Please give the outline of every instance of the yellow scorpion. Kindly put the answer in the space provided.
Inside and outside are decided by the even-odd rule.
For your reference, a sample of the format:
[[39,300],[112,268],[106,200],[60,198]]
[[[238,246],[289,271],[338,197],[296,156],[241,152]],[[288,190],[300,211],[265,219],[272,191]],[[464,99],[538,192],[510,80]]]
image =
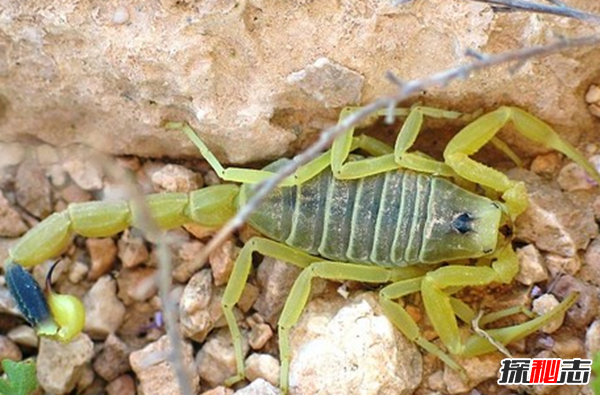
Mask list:
[[[238,373],[227,382],[231,384],[244,378],[244,360],[240,331],[232,310],[239,300],[251,269],[252,254],[256,252],[288,262],[303,269],[292,288],[278,323],[282,390],[287,392],[290,357],[289,331],[298,320],[309,298],[312,279],[316,277],[339,281],[349,280],[386,285],[380,291],[380,302],[386,316],[408,338],[458,371],[463,369],[450,355],[469,357],[491,352],[500,344],[504,345],[529,335],[569,308],[578,296],[573,293],[550,312],[522,324],[486,331],[492,340],[476,335],[462,341],[456,317],[468,323],[477,315],[469,306],[452,295],[463,287],[512,282],[519,269],[519,262],[511,244],[514,220],[529,206],[525,186],[500,172],[475,161],[470,157],[489,141],[514,160],[517,155],[495,135],[510,121],[518,133],[535,142],[563,153],[578,164],[600,184],[600,176],[582,155],[544,122],[523,110],[513,107],[502,107],[478,118],[458,132],[445,147],[442,162],[410,149],[421,130],[424,117],[457,119],[461,113],[419,106],[408,109],[396,109],[396,116],[406,117],[393,148],[372,137],[355,135],[351,128],[336,139],[331,149],[299,169],[282,183],[250,217],[249,223],[267,237],[255,237],[245,244],[236,261],[222,300],[222,308],[233,338]],[[25,316],[41,334],[68,341],[82,330],[84,319],[83,305],[75,297],[51,293],[47,298],[22,267],[30,267],[61,254],[76,233],[85,237],[108,237],[140,223],[134,204],[126,201],[70,204],[65,211],[51,215],[26,234],[10,252],[5,268],[9,287]],[[161,193],[148,196],[146,202],[152,217],[161,228],[168,229],[192,222],[208,227],[221,227],[253,193],[253,185],[272,175],[283,164],[280,160],[260,170],[224,167],[187,124],[169,123],[167,127],[185,132],[219,176],[225,181],[242,183],[211,186],[188,193]],[[424,338],[414,320],[396,300],[414,292],[421,292],[426,313],[447,352]],[[510,309],[485,315],[480,321],[483,325],[517,311]],[[348,157],[357,150],[367,153],[370,157]],[[348,108],[341,112],[341,119],[354,109]],[[476,265],[464,265],[465,259],[476,261]],[[486,196],[475,193],[476,187],[485,191]]]

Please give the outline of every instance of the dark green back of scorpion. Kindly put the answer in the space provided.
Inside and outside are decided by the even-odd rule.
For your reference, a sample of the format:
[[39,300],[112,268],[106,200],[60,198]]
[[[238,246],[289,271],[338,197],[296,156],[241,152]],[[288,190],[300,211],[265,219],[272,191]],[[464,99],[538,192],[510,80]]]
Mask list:
[[[483,245],[475,255],[471,246],[460,249],[466,238],[471,238],[468,221],[457,222],[457,218],[475,218],[482,207],[488,211],[493,202],[486,198],[464,190],[445,179],[405,170],[392,171],[356,180],[337,180],[329,169],[300,186],[276,189],[251,216],[248,223],[268,237],[311,254],[337,261],[383,266],[403,266],[419,263],[435,263],[447,260],[484,255],[494,249],[496,245]],[[251,185],[243,185],[240,200],[241,205],[251,192]],[[275,171],[285,163],[286,158],[267,166],[266,170]],[[440,251],[441,246],[453,243],[455,247]]]

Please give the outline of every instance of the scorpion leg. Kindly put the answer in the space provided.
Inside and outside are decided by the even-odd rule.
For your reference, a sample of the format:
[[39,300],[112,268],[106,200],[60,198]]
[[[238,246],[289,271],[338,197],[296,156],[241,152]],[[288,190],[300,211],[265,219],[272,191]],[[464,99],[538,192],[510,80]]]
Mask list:
[[358,281],[378,284],[422,275],[424,271],[422,268],[403,268],[391,269],[382,267],[357,265],[349,263],[324,261],[318,261],[311,264],[304,269],[296,280],[287,299],[278,323],[279,342],[281,363],[280,380],[280,386],[283,392],[287,392],[289,385],[289,368],[291,357],[291,352],[289,340],[289,331],[297,322],[309,299],[311,288],[311,281],[314,277],[338,281]]
[[[456,318],[456,314],[463,319],[470,319],[473,313],[456,303],[443,291],[449,287],[483,286],[493,282],[510,282],[518,269],[518,260],[511,246],[507,245],[496,254],[497,260],[489,267],[472,267],[446,266],[426,274],[423,279],[421,286],[421,293],[427,314],[434,328],[451,354],[467,357],[478,355],[493,351],[497,348],[486,339],[476,335],[472,336],[464,343],[461,339]],[[504,345],[524,337],[543,327],[550,321],[567,310],[577,300],[577,293],[568,297],[558,306],[548,313],[522,324],[504,328],[490,330],[486,332],[497,342]],[[488,322],[500,317],[491,316]],[[502,315],[508,311],[501,311]]]
[[[456,175],[451,168],[444,163],[417,152],[407,152],[414,143],[421,130],[424,116],[435,118],[457,119],[462,115],[461,113],[428,107],[416,106],[409,109],[396,109],[394,115],[407,117],[397,137],[393,154],[384,155],[378,158],[368,159],[355,162],[344,163],[352,149],[352,138],[355,128],[351,128],[338,137],[334,142],[331,151],[331,165],[334,175],[341,179],[356,179],[402,167],[418,171],[448,176]],[[340,120],[356,109],[347,107],[340,113]],[[387,114],[387,110],[382,110],[375,114],[381,116]]]
[[245,244],[235,262],[230,278],[228,282],[221,302],[224,314],[229,327],[235,352],[236,362],[237,374],[226,381],[226,385],[231,385],[245,378],[244,369],[244,357],[242,349],[242,337],[237,322],[233,313],[233,308],[239,300],[245,287],[252,263],[252,254],[255,252],[291,263],[301,268],[305,268],[313,262],[320,260],[320,258],[313,257],[298,250],[280,243],[267,239],[258,237],[254,237]]
[[523,183],[510,180],[507,176],[470,158],[477,151],[494,137],[508,122],[512,122],[518,132],[529,139],[561,152],[578,164],[596,181],[600,183],[600,176],[590,163],[570,144],[559,136],[551,127],[538,118],[520,109],[513,107],[503,107],[482,116],[462,129],[448,144],[444,152],[445,162],[458,174],[465,179],[496,190],[503,194],[503,198],[513,219],[525,210],[527,206],[526,190]]

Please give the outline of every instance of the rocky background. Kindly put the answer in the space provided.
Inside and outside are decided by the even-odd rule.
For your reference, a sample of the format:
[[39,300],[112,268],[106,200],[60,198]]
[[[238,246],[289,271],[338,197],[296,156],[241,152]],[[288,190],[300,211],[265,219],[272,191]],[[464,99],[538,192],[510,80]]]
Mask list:
[[[0,262],[16,239],[42,219],[70,203],[123,196],[122,181],[109,178],[101,165],[80,152],[83,144],[117,157],[116,166],[130,170],[145,191],[187,191],[220,182],[206,163],[194,159],[198,152],[182,135],[160,128],[163,121],[184,120],[191,124],[225,163],[263,162],[300,151],[324,127],[333,124],[343,106],[363,104],[394,90],[383,74],[389,69],[403,79],[413,79],[469,61],[463,54],[468,49],[491,54],[600,31],[600,26],[561,18],[521,13],[496,13],[487,5],[461,0],[417,0],[395,7],[385,1],[290,2],[232,1],[79,2],[67,1],[18,2],[0,1]],[[37,337],[19,317],[4,287],[0,287],[0,358],[38,356],[39,380],[46,393],[179,394],[164,352],[171,347],[165,337],[155,283],[157,260],[153,247],[135,229],[105,240],[76,238],[54,274],[55,289],[82,297],[88,312],[85,333],[68,347]],[[600,349],[597,293],[600,285],[599,191],[579,167],[509,134],[503,135],[527,161],[528,170],[513,170],[510,176],[527,181],[533,208],[521,218],[517,237],[522,270],[513,286],[474,289],[460,296],[482,310],[525,304],[542,314],[575,289],[583,294],[578,304],[559,322],[509,348],[516,356],[587,357]],[[292,394],[461,394],[472,390],[487,394],[517,391],[495,385],[501,353],[461,362],[469,372],[470,384],[404,339],[381,315],[374,293],[360,284],[316,282],[312,300],[293,334]],[[508,104],[522,106],[549,123],[599,165],[600,55],[598,48],[583,48],[529,61],[513,70],[498,66],[442,89],[431,89],[413,100],[467,113]],[[195,259],[214,231],[193,226],[169,232],[175,266],[173,295],[179,299],[186,365],[191,369],[197,394],[233,394],[221,384],[234,371],[233,357],[219,302],[239,248],[254,232],[246,228],[212,255],[207,266],[199,267]],[[281,262],[266,258],[258,261],[237,312],[247,340],[247,382],[237,388],[236,394],[276,394],[278,381],[277,317],[298,270]],[[406,299],[406,307],[429,339],[435,339],[417,296]],[[600,4],[592,0],[576,0],[569,5],[600,14]],[[34,268],[34,276],[42,282],[51,262]],[[439,141],[425,136],[421,144],[439,152]],[[430,125],[441,131],[456,132],[456,124],[444,128],[436,122]],[[557,388],[530,388],[535,393],[548,394]],[[393,138],[396,129],[390,127],[384,137]]]

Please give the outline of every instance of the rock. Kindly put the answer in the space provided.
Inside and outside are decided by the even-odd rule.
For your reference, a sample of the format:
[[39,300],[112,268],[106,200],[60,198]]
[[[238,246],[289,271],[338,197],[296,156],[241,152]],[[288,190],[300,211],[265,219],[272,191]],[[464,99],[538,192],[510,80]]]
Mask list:
[[567,274],[574,275],[580,270],[581,266],[581,261],[578,255],[567,257],[551,253],[549,253],[544,255],[546,266],[552,278],[558,277],[563,274]]
[[[0,108],[3,141],[36,140],[64,146],[83,143],[113,154],[134,154],[142,156],[197,155],[197,149],[183,134],[163,129],[162,120],[188,120],[223,158],[236,163],[272,159],[288,152],[297,139],[313,138],[317,128],[336,121],[338,108],[358,98],[363,104],[397,89],[384,76],[389,67],[402,79],[420,78],[463,62],[466,49],[496,53],[532,46],[556,32],[565,37],[577,37],[590,34],[588,25],[545,16],[538,18],[520,13],[495,13],[489,4],[457,3],[440,0],[425,2],[411,1],[394,7],[390,2],[306,3],[301,7],[285,2],[267,8],[264,2],[238,4],[232,1],[200,4],[164,0],[152,10],[109,4],[73,8],[69,2],[58,3],[35,22],[28,17],[39,10],[31,4],[13,3],[3,11],[10,23],[3,33],[1,45],[7,49],[0,73],[0,85],[4,86]],[[416,101],[435,96],[434,105],[468,111],[511,103],[529,109],[577,142],[580,131],[595,130],[580,90],[597,76],[597,60],[592,48],[551,54],[543,61],[526,63],[508,77],[505,69],[473,74],[469,78],[441,88],[431,88]],[[305,69],[307,76],[291,86],[286,77]],[[77,36],[79,59],[63,44]],[[537,152],[536,143],[520,144],[526,153]],[[324,57],[329,60],[318,69],[315,60]],[[193,22],[185,18],[194,10]],[[312,84],[321,81],[328,89]],[[325,111],[325,105],[336,107]]]
[[0,170],[3,170],[7,167],[11,166],[15,166],[21,163],[25,156],[25,149],[22,144],[16,143],[0,143],[0,152],[2,152],[2,155],[0,155]]
[[125,268],[132,268],[141,264],[147,261],[149,257],[149,253],[146,247],[144,239],[133,235],[131,231],[126,230],[118,242],[118,256]]
[[452,394],[459,394],[464,393],[475,387],[480,383],[491,378],[496,378],[498,374],[498,370],[501,364],[501,359],[507,358],[498,352],[467,359],[461,359],[457,362],[465,369],[469,382],[465,383],[462,379],[459,373],[445,365],[444,368],[443,380],[445,384],[447,393]]
[[231,389],[226,387],[220,386],[204,392],[200,395],[233,395],[234,393],[235,392]]
[[179,282],[184,283],[188,281],[192,275],[198,271],[208,263],[200,260],[198,258],[205,246],[202,242],[195,240],[183,243],[179,250],[177,252],[177,262],[178,264],[173,271],[173,277]]
[[155,189],[160,192],[164,191],[169,192],[189,192],[201,188],[203,185],[203,180],[201,175],[179,165],[167,164],[150,176]]
[[[215,387],[224,383],[226,379],[236,374],[236,361],[230,333],[228,328],[223,328],[211,334],[206,341],[196,356],[196,363],[200,377],[209,387]],[[244,357],[248,351],[248,346],[246,338],[242,334],[242,348]]]
[[85,365],[82,372],[81,376],[76,385],[76,390],[78,394],[86,394],[85,390],[93,384],[95,378],[95,374],[93,370],[89,365]]
[[247,282],[241,296],[239,302],[238,300],[237,306],[242,312],[247,313],[252,307],[258,298],[260,291],[258,287],[249,282]]
[[35,331],[31,326],[27,325],[21,325],[12,329],[8,332],[7,337],[16,343],[28,347],[37,348],[39,340]]
[[578,250],[586,248],[590,240],[598,235],[598,227],[594,220],[593,212],[587,207],[581,207],[573,203],[568,194],[563,193],[551,184],[543,180],[539,177],[522,169],[512,169],[507,173],[510,179],[524,181],[527,187],[530,204],[529,208],[516,220],[516,239],[535,244],[538,249],[567,257],[572,257],[576,255]]
[[26,160],[19,165],[15,184],[16,196],[18,204],[34,216],[38,218],[44,218],[52,212],[51,187],[50,183],[41,167],[35,162],[31,160]]
[[567,323],[575,328],[585,329],[590,322],[598,316],[598,293],[596,288],[587,284],[576,278],[570,275],[564,275],[557,280],[553,289],[553,293],[563,299],[574,292],[579,292],[580,295],[578,301],[566,312]]
[[[20,349],[10,338],[6,336],[0,335],[0,361],[7,359],[14,361],[21,361],[23,356]],[[2,373],[2,369],[0,366],[0,373]]]
[[[130,354],[130,364],[139,381],[139,390],[145,395],[174,395],[181,394],[175,373],[171,364],[168,360],[168,355],[171,351],[170,343],[166,335],[158,340],[149,344],[141,350],[135,351]],[[197,393],[199,389],[199,385],[198,374],[194,366],[193,349],[189,342],[184,341],[182,345],[183,355],[183,364],[191,381],[192,390]]]
[[92,239],[86,239],[86,246],[89,252],[91,260],[91,268],[88,277],[91,280],[95,280],[107,273],[112,269],[117,253],[117,248],[112,238]]
[[91,360],[93,356],[93,343],[86,334],[81,334],[69,343],[62,343],[45,338],[41,338],[37,363],[37,377],[42,388],[46,391],[52,393],[61,394],[68,393],[73,390],[84,373],[87,365]]
[[600,352],[600,320],[596,319],[589,327],[587,330],[585,338],[585,344],[586,354],[587,358],[595,359],[598,352]]
[[264,354],[252,353],[245,361],[247,379],[251,381],[261,378],[265,380],[276,387],[279,385],[279,378],[280,368],[279,361],[274,357],[268,354]]
[[234,262],[237,257],[239,250],[231,239],[220,245],[217,249],[212,252],[209,257],[209,262],[211,266],[214,278],[215,286],[220,286],[226,284],[233,268]]
[[213,328],[216,321],[223,316],[220,304],[220,299],[216,298],[215,290],[213,285],[211,271],[206,269],[195,274],[190,280],[185,288],[179,304],[180,314],[180,319],[183,335],[199,343],[203,342],[207,335]]
[[84,190],[75,184],[69,184],[64,188],[60,191],[60,195],[65,202],[69,204],[72,203],[80,203],[92,200],[93,198],[92,194]]
[[530,285],[547,280],[548,278],[548,274],[544,262],[543,257],[533,244],[530,244],[522,248],[517,249],[516,252],[519,259],[520,266],[520,270],[515,279],[525,285]]
[[568,331],[563,331],[553,334],[555,341],[551,349],[551,351],[559,357],[564,359],[581,358],[586,354],[585,345],[583,339],[579,337],[574,337],[573,334]]
[[581,278],[597,286],[600,286],[600,238],[595,238],[590,244],[585,253],[584,258],[584,264],[581,270]]
[[87,159],[75,158],[76,159],[71,159],[63,163],[63,167],[75,183],[81,188],[88,191],[94,191],[102,189],[103,185],[103,172],[101,166],[91,159]]
[[269,257],[265,257],[259,266],[257,272],[257,278],[261,291],[254,305],[255,310],[272,326],[276,326],[280,314],[289,293],[294,282],[301,270],[295,266]]
[[89,269],[87,265],[79,261],[75,261],[71,266],[69,270],[68,278],[73,284],[77,284],[84,280],[88,273]]
[[251,317],[247,318],[247,322],[251,330],[248,337],[250,347],[255,350],[258,350],[264,347],[267,342],[272,338],[273,334],[273,330],[268,324],[264,323],[264,319],[258,313],[254,313]]
[[236,391],[234,395],[281,395],[281,391],[277,388],[263,379],[260,378],[255,380],[249,385],[237,391]]
[[116,281],[111,277],[107,275],[100,278],[93,286],[85,297],[83,301],[86,311],[86,320],[84,330],[93,338],[102,339],[115,332],[122,325],[125,314],[125,307],[121,301],[116,297]]
[[58,163],[61,159],[60,154],[56,148],[50,145],[46,144],[38,145],[35,150],[36,156],[38,162],[45,167],[54,164]]
[[[538,298],[533,300],[532,305],[532,311],[539,315],[543,315],[548,313],[554,308],[559,305],[559,302],[554,295],[550,294],[544,294]],[[540,329],[544,332],[550,334],[554,332],[559,329],[562,325],[564,320],[564,313],[555,318],[549,323]]]
[[422,357],[415,345],[399,333],[386,317],[380,314],[376,294],[366,293],[361,296],[345,300],[340,298],[315,299],[309,303],[298,323],[292,328],[290,341],[292,354],[289,379],[290,383],[290,392],[297,395],[304,394],[380,394],[384,393],[403,394],[411,394],[420,383],[422,375]]
[[[560,170],[557,181],[562,189],[566,191],[589,190],[595,187],[595,183],[582,167],[575,163],[569,163]],[[596,168],[600,168],[600,156],[596,155],[589,159],[590,163]]]
[[550,152],[550,153],[539,155],[534,158],[529,169],[533,172],[547,179],[554,179],[555,175],[559,170],[561,166],[561,158],[559,153],[554,152]]
[[148,300],[158,292],[158,289],[156,281],[157,270],[153,268],[138,267],[138,268],[121,270],[120,274],[117,280],[119,290],[118,294],[119,298],[127,305],[128,305],[136,301],[141,302]]
[[12,207],[1,191],[0,192],[0,237],[8,237],[12,238],[20,236],[28,230],[28,228],[17,211]]
[[106,387],[107,395],[136,395],[136,389],[135,382],[130,375],[123,375],[110,382]]
[[[350,105],[355,105],[361,103],[361,95],[364,82],[364,77],[358,73],[332,61],[327,58],[318,58],[314,64],[309,65],[300,71],[294,72],[288,75],[286,81],[293,89],[294,100],[301,100],[305,102],[316,101],[315,105],[319,105],[328,108],[338,108]],[[307,96],[301,99],[298,96],[299,91],[303,93]]]
[[116,336],[114,334],[110,334],[107,338],[102,349],[94,361],[93,366],[94,370],[106,381],[112,381],[117,379],[121,375],[129,371],[130,370],[129,357],[130,352],[129,347]]
[[588,109],[591,114],[595,116],[600,118],[600,86],[592,84],[589,87],[585,97],[586,102],[588,105]]

